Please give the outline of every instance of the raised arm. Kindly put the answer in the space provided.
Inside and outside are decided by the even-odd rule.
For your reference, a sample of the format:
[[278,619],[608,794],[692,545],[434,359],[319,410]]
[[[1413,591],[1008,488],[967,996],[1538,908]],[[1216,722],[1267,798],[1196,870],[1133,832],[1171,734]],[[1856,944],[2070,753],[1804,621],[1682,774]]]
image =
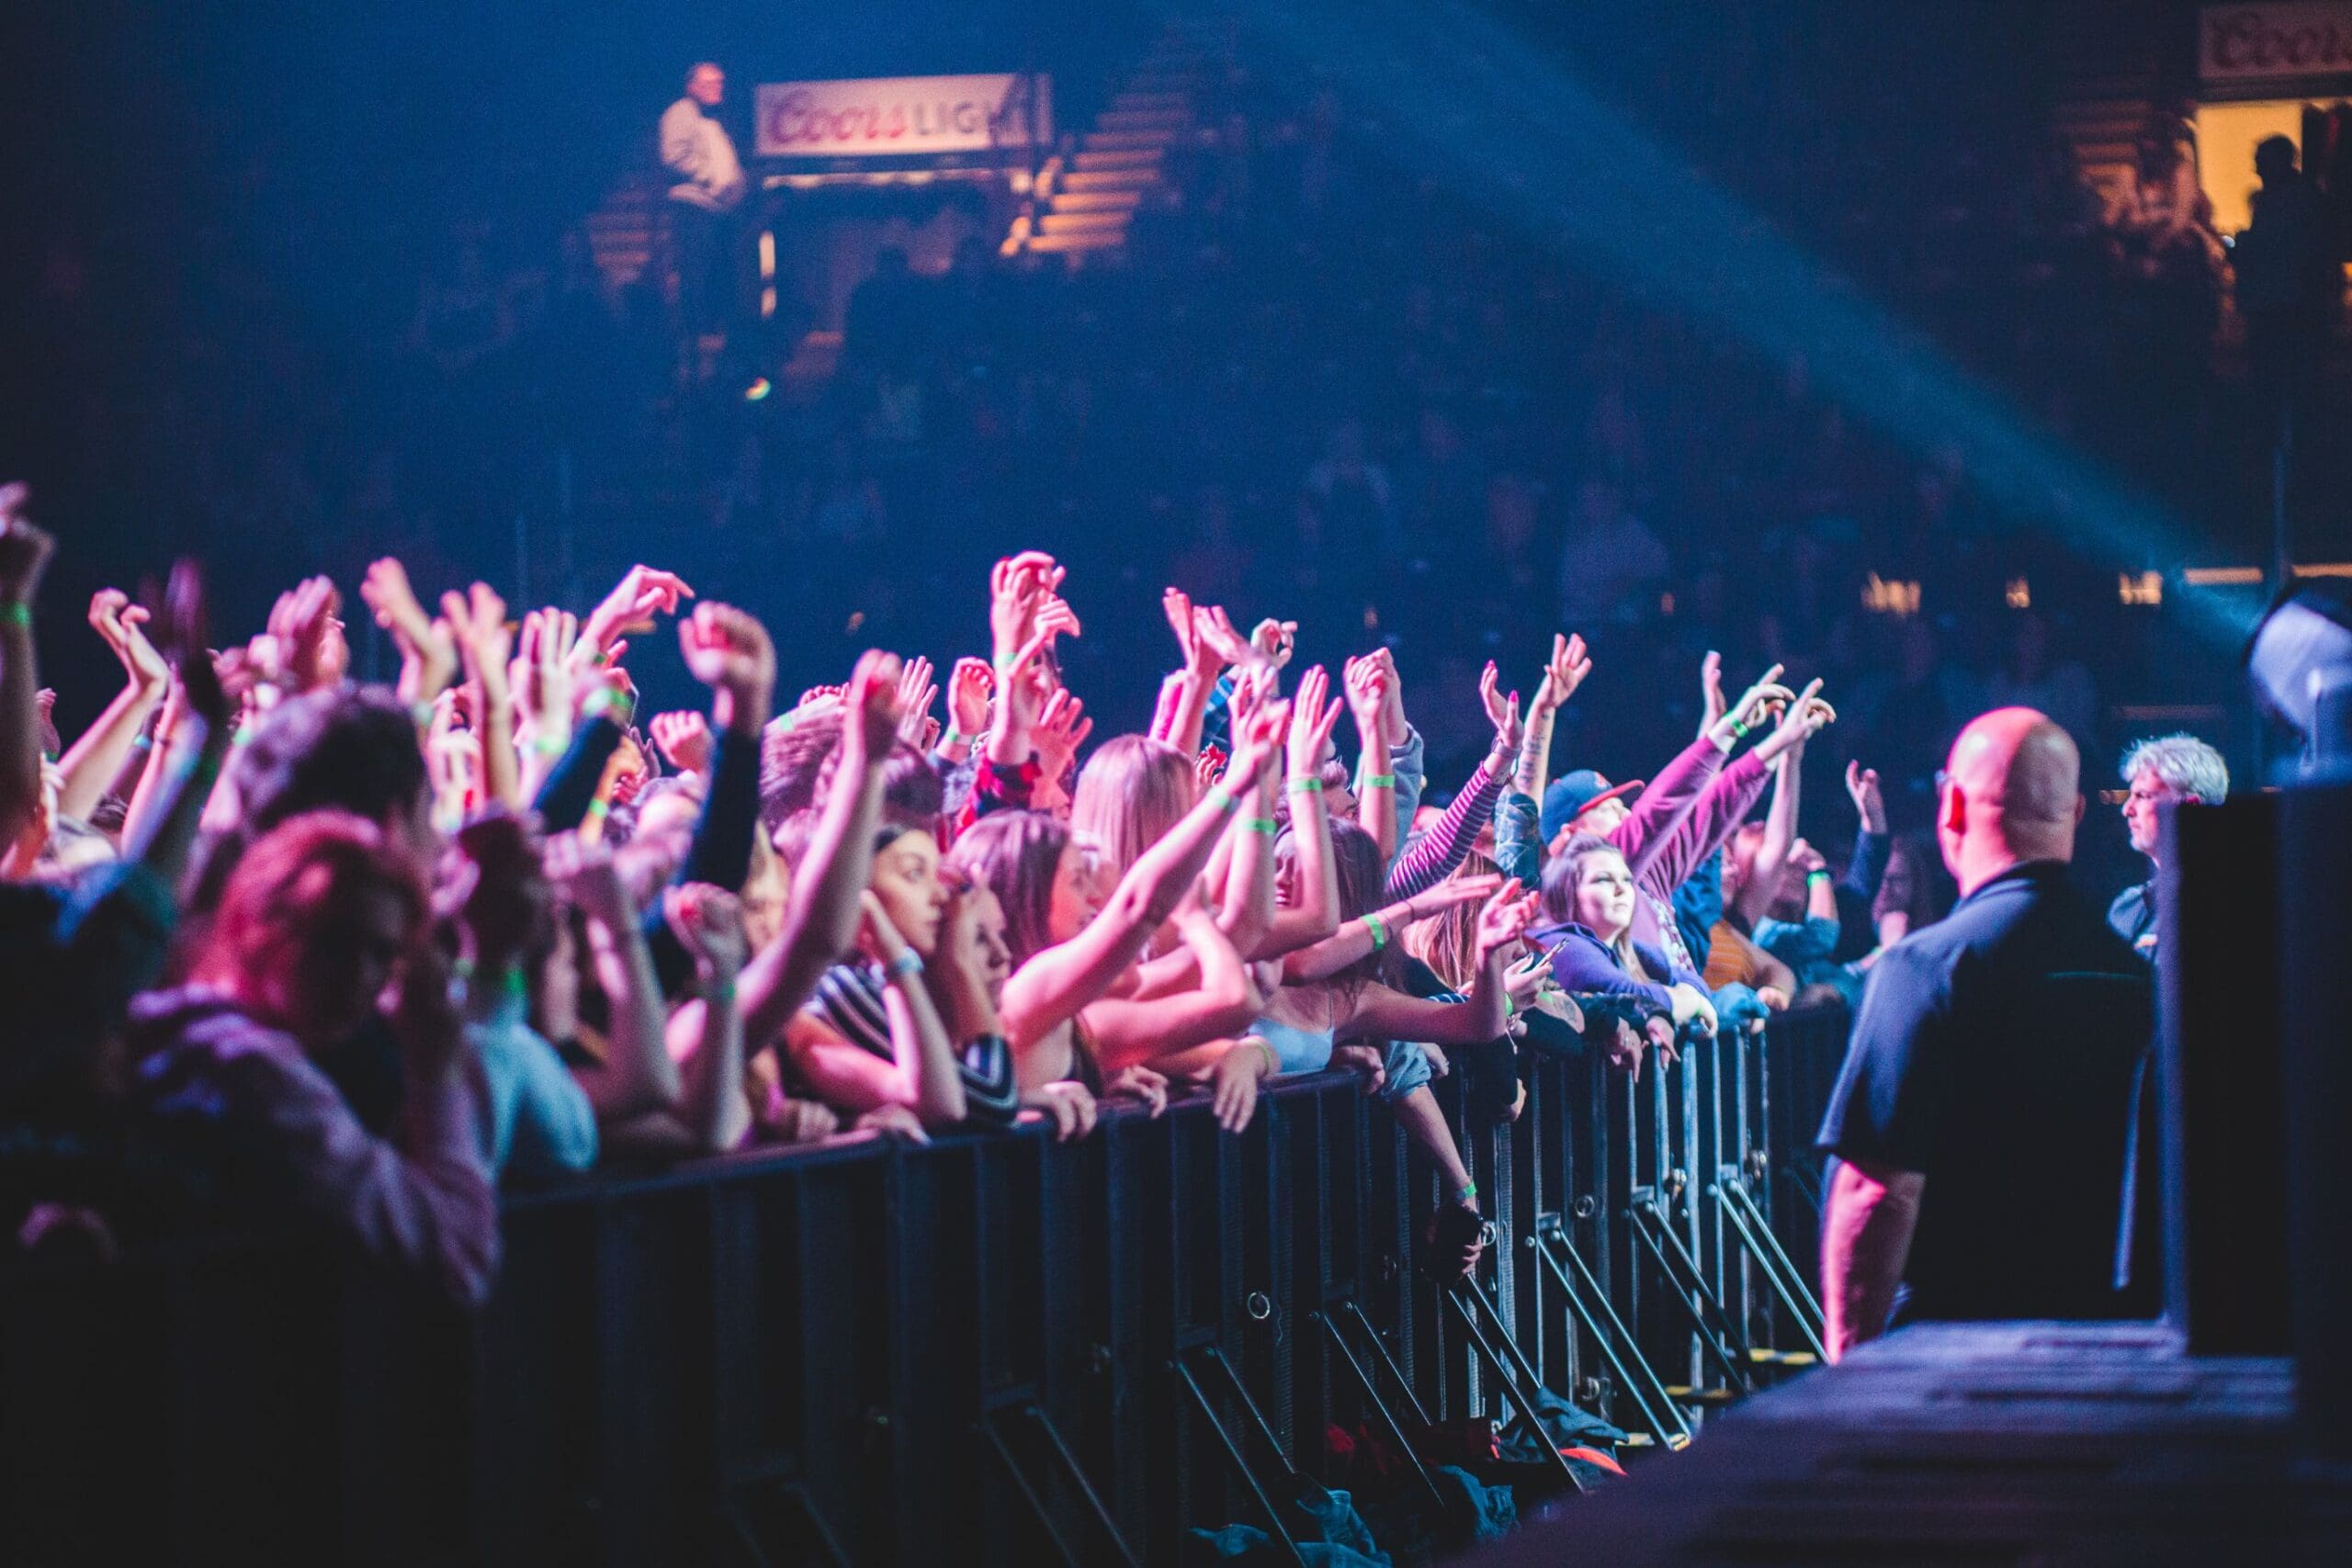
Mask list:
[[791,898],[782,932],[745,968],[739,991],[748,1046],[755,1052],[777,1037],[814,989],[825,970],[849,950],[857,933],[859,897],[868,880],[881,802],[883,770],[897,733],[896,684],[900,668],[895,656],[869,650],[860,660],[847,692],[840,752],[821,817],[792,880]]
[[1842,885],[1850,895],[1866,904],[1874,898],[1886,862],[1891,840],[1880,780],[1874,769],[1866,769],[1857,761],[1849,761],[1846,772],[1846,787],[1860,818],[1857,834]]
[[[1268,764],[1259,771],[1255,784],[1244,794],[1228,764],[1225,782],[1240,801],[1241,810],[1230,822],[1212,856],[1208,874],[1209,897],[1217,906],[1220,924],[1239,952],[1254,953],[1270,930],[1275,911],[1273,850],[1282,776],[1278,768]],[[1271,765],[1282,731],[1279,722],[1268,728],[1261,714],[1261,684],[1253,677],[1236,682],[1230,709],[1231,737],[1238,749],[1254,736],[1267,740]]]
[[1005,984],[1001,1009],[1009,1036],[1016,1051],[1027,1048],[1102,996],[1131,964],[1194,885],[1241,798],[1253,798],[1258,780],[1272,764],[1289,708],[1274,703],[1255,716],[1252,728],[1220,784],[1208,791],[1183,819],[1136,860],[1097,916],[1075,938],[1033,955]]
[[860,950],[881,968],[891,1055],[887,1060],[841,1036],[816,1017],[806,1013],[793,1019],[786,1036],[792,1056],[803,1078],[826,1102],[860,1114],[894,1104],[909,1107],[926,1128],[953,1126],[966,1120],[967,1101],[957,1058],[923,978],[923,963],[892,926],[879,901],[869,892],[861,894]]
[[609,1052],[602,1066],[575,1072],[601,1122],[621,1122],[651,1112],[675,1112],[684,1099],[683,1078],[666,1046],[662,999],[636,908],[605,849],[582,844],[576,834],[561,834],[549,840],[545,855],[548,874],[585,919],[589,951],[598,982],[609,1003]]
[[1333,934],[1340,925],[1337,868],[1319,769],[1322,754],[1337,721],[1340,705],[1336,699],[1326,703],[1329,680],[1321,666],[1315,666],[1303,675],[1289,714],[1287,779],[1299,900],[1295,907],[1276,910],[1266,937],[1250,956],[1259,959],[1274,958]]
[[1541,896],[1508,883],[1494,889],[1480,911],[1475,937],[1477,975],[1466,1001],[1443,1002],[1411,997],[1378,984],[1362,987],[1350,1018],[1339,1027],[1338,1032],[1443,1045],[1481,1043],[1502,1035],[1509,1022],[1505,973],[1512,946],[1540,910]]
[[1591,672],[1592,664],[1581,637],[1555,635],[1552,655],[1528,710],[1524,734],[1510,787],[1539,803],[1547,784],[1548,763],[1558,709],[1567,702]]
[[1371,953],[1396,942],[1410,926],[1458,905],[1489,899],[1505,882],[1501,876],[1452,877],[1427,890],[1390,903],[1381,908],[1343,923],[1335,935],[1287,955],[1283,961],[1283,977],[1287,984],[1306,984],[1332,976]]
[[[168,581],[163,634],[164,652],[178,677],[174,696],[183,716],[172,728],[180,737],[176,748],[160,738],[148,773],[143,775],[123,829],[124,857],[145,863],[168,886],[177,886],[194,843],[199,818],[231,746],[233,721],[244,691],[225,686],[206,645],[209,630],[208,604],[201,574],[192,560],[176,562]],[[241,681],[247,678],[232,665]]]
[[60,815],[86,819],[119,773],[141,729],[163,699],[169,682],[169,670],[163,657],[149,641],[142,627],[149,613],[119,589],[102,589],[92,600],[88,619],[125,668],[126,686],[61,760],[62,783],[57,808]]
[[[516,657],[509,667],[508,684],[514,700],[518,774],[518,800],[537,801],[558,762],[570,749],[574,727],[575,669],[565,654],[577,644],[576,618],[556,608],[527,612],[519,627]],[[654,721],[657,737],[662,732],[662,719]],[[665,743],[664,755],[673,755]]]
[[[1738,740],[1767,722],[1778,709],[1793,700],[1793,694],[1777,682],[1782,667],[1774,664],[1736,703],[1725,706],[1700,737],[1652,780],[1634,803],[1626,819],[1608,834],[1611,842],[1624,854],[1638,882],[1678,885],[1703,855],[1687,852],[1687,843],[1702,835],[1693,834],[1684,840],[1686,865],[1670,878],[1648,876],[1651,863],[1666,852],[1724,772],[1725,760]],[[1711,653],[1702,673],[1710,693],[1707,711],[1713,712],[1719,659]],[[1760,772],[1752,782],[1756,787],[1761,789]]]
[[1205,909],[1188,900],[1176,916],[1178,931],[1198,971],[1195,987],[1150,1001],[1104,998],[1083,1010],[1083,1019],[1105,1077],[1147,1062],[1171,1073],[1199,1073],[1205,1060],[1186,1055],[1244,1028],[1256,1018],[1266,999],[1250,979],[1249,967]]
[[1360,740],[1360,757],[1356,784],[1359,822],[1375,838],[1384,866],[1393,863],[1396,855],[1399,827],[1396,807],[1397,782],[1384,717],[1387,680],[1384,663],[1374,655],[1349,660],[1343,669],[1343,693]]
[[740,905],[734,895],[706,884],[666,889],[663,910],[681,943],[695,961],[694,993],[671,1018],[667,1032],[668,1055],[678,1065],[684,1091],[676,1120],[694,1146],[714,1154],[738,1147],[751,1132],[752,1113],[746,1089],[744,1038],[737,987],[746,951]]
[[38,710],[31,603],[54,547],[53,539],[21,515],[26,491],[22,484],[0,485],[0,846],[14,845],[40,813],[42,784],[41,732]]
[[475,694],[474,716],[476,736],[481,754],[485,799],[517,810],[523,802],[514,741],[514,703],[508,678],[514,636],[506,625],[504,602],[492,588],[479,581],[465,595],[453,591],[443,594],[443,611],[465,667],[466,680]]
[[402,660],[396,692],[416,717],[420,733],[428,726],[433,703],[458,671],[458,658],[447,623],[431,618],[418,599],[403,566],[396,558],[383,557],[370,565],[361,583],[359,593],[379,625],[391,636]]
[[1522,738],[1517,694],[1505,702],[1495,688],[1497,670],[1490,661],[1481,681],[1481,697],[1495,729],[1494,747],[1432,829],[1392,863],[1384,891],[1391,897],[1403,897],[1436,886],[1465,859],[1480,829],[1490,818],[1508,774],[1519,755]]

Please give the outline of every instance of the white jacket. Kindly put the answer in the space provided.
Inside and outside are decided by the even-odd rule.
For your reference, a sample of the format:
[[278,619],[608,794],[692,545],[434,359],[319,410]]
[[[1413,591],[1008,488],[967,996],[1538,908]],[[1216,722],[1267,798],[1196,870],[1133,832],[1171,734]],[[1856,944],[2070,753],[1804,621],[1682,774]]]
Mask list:
[[670,198],[717,212],[729,211],[741,201],[746,186],[745,175],[734,146],[725,128],[693,98],[683,96],[668,107],[660,119],[660,152],[664,165],[681,179],[668,193]]

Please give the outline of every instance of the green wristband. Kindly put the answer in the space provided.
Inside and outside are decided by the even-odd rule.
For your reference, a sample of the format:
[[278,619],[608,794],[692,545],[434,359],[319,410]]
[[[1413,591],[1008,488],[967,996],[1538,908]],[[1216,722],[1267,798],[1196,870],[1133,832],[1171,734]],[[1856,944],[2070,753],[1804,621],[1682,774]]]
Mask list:
[[1221,813],[1231,812],[1235,807],[1237,803],[1235,795],[1222,784],[1211,786],[1205,796],[1206,802],[1212,805]]
[[10,601],[6,603],[0,603],[0,625],[18,626],[29,629],[33,623],[33,615],[28,603],[22,601]]
[[1245,824],[1247,830],[1272,838],[1279,835],[1280,824],[1272,818],[1250,818]]
[[1807,873],[1805,880],[1808,886],[1817,880],[1831,880],[1832,874],[1826,869],[1816,869]]
[[1385,920],[1375,912],[1367,914],[1363,918],[1372,937],[1374,953],[1385,949],[1388,941],[1388,934]]
[[1285,788],[1292,794],[1321,794],[1325,788],[1320,777],[1310,775],[1302,775],[1289,780]]
[[910,947],[902,950],[887,964],[886,970],[890,976],[902,979],[910,978],[922,973],[923,968],[922,961],[919,953]]
[[1366,790],[1376,789],[1385,789],[1394,790],[1396,786],[1396,776],[1392,773],[1369,775],[1362,781],[1362,787]]
[[1464,1185],[1455,1194],[1456,1202],[1475,1207],[1478,1190],[1475,1180]]

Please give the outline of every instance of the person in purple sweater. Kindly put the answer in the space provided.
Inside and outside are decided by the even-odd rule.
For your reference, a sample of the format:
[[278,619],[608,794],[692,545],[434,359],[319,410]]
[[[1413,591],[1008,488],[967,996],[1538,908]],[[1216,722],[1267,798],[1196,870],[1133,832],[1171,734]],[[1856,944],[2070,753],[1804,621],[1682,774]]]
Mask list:
[[1543,890],[1545,907],[1566,908],[1567,919],[1531,932],[1532,939],[1550,946],[1554,977],[1570,993],[1625,999],[1643,1012],[1645,1032],[1664,1063],[1673,1060],[1678,1032],[1687,1026],[1702,1033],[1713,1033],[1717,1017],[1700,976],[1654,944],[1638,940],[1633,930],[1638,901],[1634,876],[1623,853],[1606,839],[1588,833],[1574,836],[1545,869]]
[[[1645,788],[1637,781],[1616,786],[1590,769],[1566,775],[1544,791],[1540,822],[1543,842],[1559,846],[1575,834],[1598,835],[1622,854],[1633,877],[1636,893],[1632,930],[1634,940],[1656,947],[1683,969],[1697,967],[1676,929],[1671,902],[1675,889],[1718,851],[1760,798],[1775,761],[1835,718],[1815,682],[1798,694],[1778,682],[1781,666],[1774,665],[1734,704],[1723,703],[1712,657],[1706,670],[1710,716],[1700,736]],[[1498,825],[1497,859],[1529,886],[1537,883],[1540,851],[1535,844]],[[1556,925],[1572,920],[1569,906],[1547,892],[1545,916]],[[1751,751],[1727,761],[1739,740],[1779,719]],[[1524,804],[1517,814],[1523,829]]]

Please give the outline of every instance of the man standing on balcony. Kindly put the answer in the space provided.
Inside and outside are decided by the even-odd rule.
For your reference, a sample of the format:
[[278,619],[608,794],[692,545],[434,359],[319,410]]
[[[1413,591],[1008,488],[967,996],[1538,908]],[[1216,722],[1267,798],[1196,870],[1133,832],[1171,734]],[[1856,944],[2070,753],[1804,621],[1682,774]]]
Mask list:
[[667,193],[678,279],[681,321],[690,335],[704,336],[725,332],[733,288],[733,215],[747,191],[747,180],[733,141],[715,112],[724,99],[725,74],[716,63],[696,62],[686,74],[684,95],[661,117],[659,137],[662,161],[676,180]]

